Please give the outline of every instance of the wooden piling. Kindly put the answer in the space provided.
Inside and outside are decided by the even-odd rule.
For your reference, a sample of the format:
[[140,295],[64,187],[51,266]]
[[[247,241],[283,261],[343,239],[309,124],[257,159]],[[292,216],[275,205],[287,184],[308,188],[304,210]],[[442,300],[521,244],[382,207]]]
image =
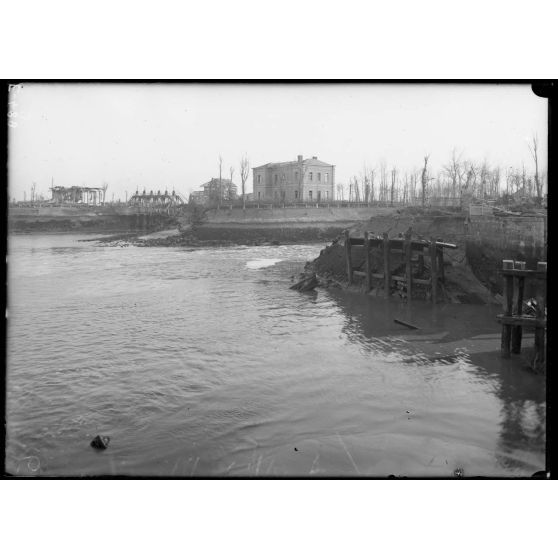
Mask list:
[[352,285],[353,273],[352,265],[351,248],[351,242],[350,233],[349,229],[344,231],[345,239],[345,253],[346,261],[347,275],[348,285]]
[[[545,327],[535,327],[535,354],[534,367],[537,369],[543,365],[546,361],[545,346]],[[536,317],[544,321],[546,312],[546,274],[537,279],[536,284],[536,300],[537,304],[536,311]],[[537,262],[537,272],[547,272],[547,262]]]
[[[512,312],[515,315],[521,316],[522,314],[525,278],[523,277],[517,277],[514,286],[514,296],[515,304],[513,305]],[[522,335],[522,325],[512,325],[511,340],[511,352],[518,355],[521,351]],[[517,261],[514,264],[514,269],[525,270],[525,262]]]
[[365,230],[364,235],[364,240],[365,262],[366,284],[366,289],[368,293],[372,287],[371,276],[371,272],[370,249],[370,245],[369,232]]
[[442,284],[445,284],[444,257],[443,256],[443,247],[442,247],[438,245],[437,248],[437,268],[438,274]]
[[383,233],[383,241],[384,263],[384,281],[385,297],[390,298],[391,275],[390,260],[390,242],[388,237],[388,233]]
[[437,283],[438,279],[437,268],[437,250],[435,238],[431,236],[430,245],[430,254],[431,276],[431,299],[434,304],[437,302]]
[[[504,275],[503,296],[503,316],[511,316],[513,307],[513,276],[509,275]],[[503,322],[502,326],[501,351],[502,358],[510,358],[510,349],[512,326]],[[503,260],[503,270],[513,269],[514,264],[513,260]]]
[[407,289],[407,302],[410,302],[412,298],[412,255],[411,234],[406,232],[404,242],[405,264],[406,287]]
[[419,277],[423,277],[425,267],[424,262],[424,250],[422,247],[418,255],[417,268],[417,273]]

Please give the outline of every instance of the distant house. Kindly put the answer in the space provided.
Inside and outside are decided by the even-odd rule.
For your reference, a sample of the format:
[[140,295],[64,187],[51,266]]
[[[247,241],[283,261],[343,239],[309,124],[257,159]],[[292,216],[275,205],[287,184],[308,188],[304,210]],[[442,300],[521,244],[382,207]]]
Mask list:
[[309,159],[303,159],[303,155],[298,155],[297,161],[293,161],[274,163],[270,163],[253,168],[253,183],[254,201],[283,202],[312,202],[317,203],[330,201],[334,200],[335,166],[321,161],[315,156]]
[[230,202],[238,199],[237,190],[238,192],[238,187],[230,179],[222,178],[212,178],[211,180],[201,185],[200,190],[192,192],[189,199],[195,203],[207,205],[208,204],[217,204],[223,202]]

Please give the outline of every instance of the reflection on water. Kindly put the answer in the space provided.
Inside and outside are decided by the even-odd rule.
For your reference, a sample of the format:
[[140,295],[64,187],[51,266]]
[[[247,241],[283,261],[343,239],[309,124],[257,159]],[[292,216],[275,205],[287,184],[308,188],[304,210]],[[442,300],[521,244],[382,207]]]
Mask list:
[[[288,289],[307,260],[315,257],[323,246],[240,247],[191,251],[178,248],[124,249],[77,242],[78,236],[14,236],[9,243],[9,307],[7,397],[7,469],[17,475],[295,476],[450,476],[460,467],[466,476],[525,476],[544,468],[545,410],[544,379],[523,370],[519,361],[500,360],[497,309],[482,306],[407,304],[334,291],[299,293]],[[110,448],[99,453],[88,446],[96,434],[111,436]],[[393,319],[415,324],[419,330],[406,329]]]

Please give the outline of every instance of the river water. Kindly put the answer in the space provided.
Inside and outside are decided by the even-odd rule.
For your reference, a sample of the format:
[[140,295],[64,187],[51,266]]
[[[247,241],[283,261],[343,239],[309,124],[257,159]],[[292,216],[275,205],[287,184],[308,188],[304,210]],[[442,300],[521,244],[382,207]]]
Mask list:
[[[310,294],[288,290],[293,275],[301,272],[304,262],[317,256],[323,245],[215,248],[211,249],[112,247],[77,241],[88,237],[71,235],[34,235],[9,237],[6,425],[7,429],[6,468],[15,475],[66,476],[115,475],[175,477],[225,476],[450,476],[459,468],[465,476],[528,476],[545,467],[545,379],[526,371],[519,360],[503,361],[499,358],[499,331],[494,308],[484,306],[411,304],[322,289]],[[111,436],[110,446],[103,452],[88,445],[96,434]],[[421,328],[414,332],[393,322],[394,317],[415,323]]]

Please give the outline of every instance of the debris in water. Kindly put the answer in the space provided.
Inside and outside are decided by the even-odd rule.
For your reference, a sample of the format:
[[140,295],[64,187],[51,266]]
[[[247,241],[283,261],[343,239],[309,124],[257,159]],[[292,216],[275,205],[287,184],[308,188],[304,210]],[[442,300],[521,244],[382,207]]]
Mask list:
[[405,322],[401,320],[395,319],[394,318],[394,322],[409,328],[412,329],[419,329],[419,327]]
[[299,451],[295,446],[294,451],[298,452]]
[[102,450],[107,448],[108,446],[110,441],[110,437],[97,435],[91,442],[90,444],[93,448]]

